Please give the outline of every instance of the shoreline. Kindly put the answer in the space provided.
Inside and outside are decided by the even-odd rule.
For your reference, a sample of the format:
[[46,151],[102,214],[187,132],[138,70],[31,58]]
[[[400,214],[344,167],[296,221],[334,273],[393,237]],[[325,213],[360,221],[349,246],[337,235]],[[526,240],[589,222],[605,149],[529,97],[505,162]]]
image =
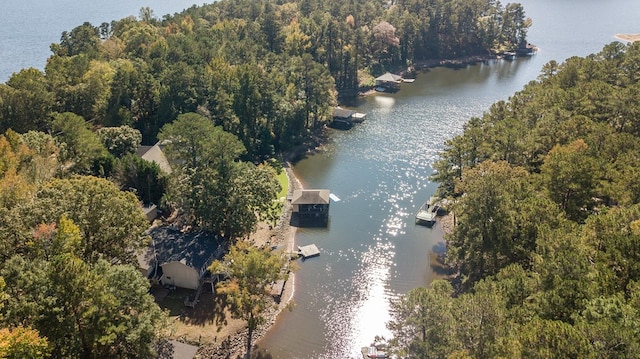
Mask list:
[[[290,220],[292,207],[290,203],[285,200],[282,213],[277,225],[272,229],[268,230],[252,239],[255,246],[263,246],[267,245],[281,247],[288,253],[294,253],[295,237],[298,228],[290,225]],[[211,343],[200,347],[197,354],[199,358],[211,358],[215,359],[232,358],[242,358],[246,353],[246,347],[247,329],[245,325],[242,330],[236,332],[231,335],[225,340],[219,343]],[[254,332],[252,336],[252,346],[255,348],[273,326],[277,320],[281,312],[289,306],[293,298],[295,291],[295,274],[291,272],[285,284],[280,302],[275,305],[270,311],[265,314],[266,319],[265,323],[258,327]],[[292,194],[294,190],[303,188],[302,184],[294,174],[290,162],[284,161],[283,168],[288,178],[289,188],[288,195]]]
[[[435,59],[419,61],[399,71],[393,72],[405,78],[415,79],[418,72],[424,71],[433,68],[439,67],[460,68],[469,65],[477,64],[477,63],[500,59],[501,57],[495,54],[488,54],[484,55],[474,55],[453,59]],[[378,92],[374,90],[376,86],[366,87],[366,89],[358,93],[358,97],[369,96]]]
[[[259,228],[254,234],[250,235],[249,240],[259,247],[268,246],[282,248],[289,253],[294,253],[296,228],[290,224],[292,205],[285,200],[282,213],[277,225],[271,229]],[[323,146],[329,140],[324,128],[316,132],[308,141],[283,156],[281,161],[289,183],[288,197],[294,190],[303,188],[302,184],[292,171],[292,164],[321,150]],[[205,344],[197,352],[199,358],[225,359],[234,358],[243,358],[246,354],[247,327],[243,325],[243,329],[237,331],[221,342]],[[276,323],[280,314],[291,304],[295,293],[295,273],[291,272],[285,284],[280,302],[265,314],[266,321],[253,332],[252,339],[252,347],[257,350],[261,350],[259,344],[269,331]],[[415,78],[417,72],[436,67],[460,67],[487,61],[499,59],[497,55],[476,55],[456,59],[442,60],[429,60],[416,63],[399,72],[408,78]],[[445,233],[450,232],[453,226],[453,218],[450,214],[442,218]],[[365,96],[374,91],[373,89],[366,92],[361,92],[357,96]]]

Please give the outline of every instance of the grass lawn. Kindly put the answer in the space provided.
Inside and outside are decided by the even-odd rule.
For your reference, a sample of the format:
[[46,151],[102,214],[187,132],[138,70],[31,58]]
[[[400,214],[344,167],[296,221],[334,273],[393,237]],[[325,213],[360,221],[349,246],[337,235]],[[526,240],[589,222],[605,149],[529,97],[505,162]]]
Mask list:
[[277,178],[281,186],[281,190],[278,194],[277,198],[283,202],[283,198],[287,199],[286,198],[289,188],[288,178],[284,169],[282,169],[278,175]]

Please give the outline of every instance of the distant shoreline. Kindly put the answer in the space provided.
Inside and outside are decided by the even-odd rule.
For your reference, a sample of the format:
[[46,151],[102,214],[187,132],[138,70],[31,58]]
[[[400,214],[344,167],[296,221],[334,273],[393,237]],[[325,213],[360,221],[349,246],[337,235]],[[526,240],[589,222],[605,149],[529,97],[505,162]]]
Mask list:
[[640,34],[616,34],[615,37],[620,40],[631,42],[640,41]]

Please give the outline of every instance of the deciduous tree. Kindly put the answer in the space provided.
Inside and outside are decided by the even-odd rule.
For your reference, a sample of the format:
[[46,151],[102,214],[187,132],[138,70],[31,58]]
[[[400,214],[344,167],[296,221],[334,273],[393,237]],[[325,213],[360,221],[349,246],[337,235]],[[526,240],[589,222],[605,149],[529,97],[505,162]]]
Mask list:
[[106,149],[116,158],[120,158],[127,154],[135,154],[142,141],[142,135],[139,131],[126,125],[116,127],[104,127],[97,130],[96,132]]
[[244,148],[235,136],[213,125],[211,121],[197,114],[183,114],[175,122],[164,126],[159,138],[166,143],[166,152],[170,159],[176,166],[176,170],[172,172],[173,184],[168,194],[168,199],[179,207],[186,219],[198,226],[233,240],[252,232],[261,216],[267,213],[279,190],[275,172],[269,166],[258,166],[238,160],[240,154],[244,153]]
[[285,259],[281,252],[271,252],[267,249],[259,249],[243,241],[231,247],[230,251],[224,258],[222,262],[215,261],[209,269],[213,273],[224,273],[228,275],[229,279],[218,284],[217,288],[220,293],[225,295],[234,316],[246,320],[248,329],[246,347],[246,358],[251,358],[252,335],[259,325],[264,323],[266,311],[273,303],[270,298],[270,287],[276,281],[283,278],[282,270],[285,264]]
[[55,135],[59,140],[62,145],[62,161],[76,173],[85,174],[89,173],[94,160],[106,154],[106,150],[99,138],[90,128],[89,124],[81,117],[72,113],[69,112],[56,115],[52,127]]
[[113,265],[101,258],[91,264],[79,257],[83,255],[83,233],[70,219],[64,216],[42,233],[50,240],[47,252],[27,260],[18,255],[3,263],[1,273],[7,282],[6,291],[8,295],[5,308],[0,308],[9,326],[28,326],[35,329],[48,340],[54,357],[79,358],[123,357],[132,358],[153,358],[152,344],[155,340],[158,328],[163,319],[163,314],[148,293],[149,283],[134,266],[126,265]]
[[14,328],[0,328],[0,358],[7,359],[39,359],[49,357],[51,349],[46,338],[41,337],[37,330],[20,326]]
[[135,263],[134,252],[147,244],[148,237],[143,234],[148,225],[137,199],[133,193],[120,191],[112,182],[105,179],[85,176],[79,176],[66,179],[54,179],[43,186],[37,193],[34,200],[26,204],[20,208],[22,227],[28,231],[34,229],[39,223],[54,223],[65,213],[81,230],[82,242],[77,255],[84,260],[91,263],[103,258],[114,263]]

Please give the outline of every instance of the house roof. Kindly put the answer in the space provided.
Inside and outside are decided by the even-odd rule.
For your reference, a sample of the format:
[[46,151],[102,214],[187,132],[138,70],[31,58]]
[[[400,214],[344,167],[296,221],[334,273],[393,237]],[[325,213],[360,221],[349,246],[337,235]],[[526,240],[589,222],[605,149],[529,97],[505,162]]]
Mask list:
[[172,170],[159,142],[152,146],[140,146],[137,150],[137,155],[143,159],[158,164],[162,171],[166,173],[171,173]]
[[310,189],[308,190],[295,190],[292,196],[291,204],[329,204],[329,199],[330,191],[327,189]]
[[158,265],[160,265],[176,261],[198,270],[209,263],[206,262],[214,253],[221,252],[218,249],[221,244],[217,237],[209,233],[203,232],[185,233],[167,226],[154,228],[149,233],[153,240],[147,248],[138,256],[138,260],[142,268],[149,268],[157,257]]
[[388,72],[384,74],[375,79],[376,81],[391,82],[398,82],[402,81],[402,77],[398,75],[396,75]]
[[334,113],[333,117],[336,118],[348,118],[352,116],[354,112],[355,111],[339,108],[341,107],[337,107],[334,109]]

